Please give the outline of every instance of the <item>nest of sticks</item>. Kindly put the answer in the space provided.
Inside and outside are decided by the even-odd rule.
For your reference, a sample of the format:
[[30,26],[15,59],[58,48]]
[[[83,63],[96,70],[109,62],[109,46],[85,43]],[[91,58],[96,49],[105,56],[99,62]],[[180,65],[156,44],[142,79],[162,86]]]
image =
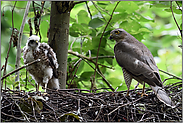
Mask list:
[[126,91],[116,92],[110,92],[90,93],[89,90],[75,89],[71,89],[51,90],[47,93],[33,92],[17,91],[8,89],[6,90],[2,90],[1,97],[1,122],[64,122],[75,122],[79,121],[84,122],[119,122],[173,122],[177,121],[178,122],[182,121],[182,82],[178,82],[171,85],[165,86],[165,89],[171,98],[174,103],[176,104],[176,108],[172,109],[173,108],[167,106],[158,100],[156,96],[151,89],[147,88],[146,87],[145,92],[149,95],[141,97],[138,93],[142,91],[142,89],[130,90],[130,96],[126,97]]

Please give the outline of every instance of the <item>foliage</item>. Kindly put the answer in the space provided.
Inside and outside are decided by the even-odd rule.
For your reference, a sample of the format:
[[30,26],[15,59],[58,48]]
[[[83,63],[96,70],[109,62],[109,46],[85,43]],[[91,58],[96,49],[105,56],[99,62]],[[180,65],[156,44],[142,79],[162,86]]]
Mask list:
[[[182,75],[181,67],[182,59],[181,61],[182,50],[177,46],[181,44],[181,37],[170,8],[170,1],[121,1],[117,7],[111,20],[103,36],[99,52],[99,56],[114,56],[113,48],[115,44],[115,42],[108,39],[110,31],[116,28],[122,28],[146,45],[152,53],[157,63],[158,68],[173,74],[179,77]],[[90,1],[86,4],[85,2],[77,4],[74,7],[71,11],[69,37],[69,48],[73,51],[88,57],[96,57],[101,36],[108,21],[117,2],[111,1]],[[75,87],[83,89],[84,88],[90,89],[92,80],[94,73],[95,64],[87,60],[83,60],[77,64],[76,63],[80,58],[71,54],[68,54],[68,77],[67,84],[71,84],[67,87]],[[14,1],[2,1],[1,4],[1,42],[1,66],[4,65],[12,29],[12,19],[11,17]],[[118,91],[127,89],[122,76],[122,71],[115,59],[109,58],[103,58],[98,60],[99,68],[107,80],[112,85],[115,90],[118,86]],[[40,33],[41,31],[42,42],[47,42],[47,32],[49,28],[51,6],[49,1],[46,1],[44,8],[44,13],[41,18]],[[24,11],[27,3],[23,1],[18,1],[14,13],[14,27],[19,30],[22,22]],[[23,34],[24,34],[21,46],[23,48],[29,35],[30,28],[27,22],[30,18],[33,26],[34,15],[34,11],[31,5]],[[182,12],[177,5],[182,6],[182,1],[175,2],[174,0],[172,8],[177,22],[180,27],[182,27]],[[8,62],[7,73],[15,69],[16,48],[12,46],[10,52]],[[95,76],[97,88],[108,88],[108,87],[99,74]],[[20,70],[22,87],[24,87],[26,80],[26,73],[25,69]],[[14,87],[14,75],[7,78],[7,85],[10,89]],[[162,80],[171,77],[166,74],[160,72]],[[41,1],[37,1],[36,7],[39,11],[41,7],[37,5],[37,4],[41,5]],[[30,82],[34,83],[30,75],[28,73],[27,77]],[[34,89],[34,87],[28,82],[27,88]],[[166,81],[166,84],[174,83],[173,79]],[[137,83],[138,82],[134,81],[131,86],[132,90]],[[23,61],[21,58],[21,66],[23,65]],[[142,85],[138,86],[142,88]]]

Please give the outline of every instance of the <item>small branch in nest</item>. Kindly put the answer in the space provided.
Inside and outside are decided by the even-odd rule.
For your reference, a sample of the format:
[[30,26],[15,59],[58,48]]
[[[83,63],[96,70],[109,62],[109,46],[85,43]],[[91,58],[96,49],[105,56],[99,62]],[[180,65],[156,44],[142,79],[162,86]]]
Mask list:
[[35,63],[40,62],[40,59],[38,59],[34,61],[27,64],[23,66],[18,68],[11,72],[2,77],[1,80],[2,80],[7,77],[16,72],[22,69]]
[[125,106],[128,105],[129,105],[142,99],[144,97],[141,97],[139,98],[134,101],[124,104],[120,106],[119,106],[108,114],[107,115],[113,114],[112,113],[120,108]]
[[[16,102],[14,99],[15,106],[16,105],[17,106],[19,110],[26,120],[26,121],[30,122],[29,119],[26,114],[22,111],[20,107]],[[12,97],[11,97],[12,99],[14,98]]]
[[37,123],[38,121],[35,114],[35,110],[32,99],[31,98],[31,103],[33,112],[33,116],[35,119]]
[[[19,118],[12,115],[7,114],[3,112],[0,113],[2,114],[12,118],[22,121],[26,122],[25,121],[27,120]],[[2,115],[1,114],[1,116],[2,116]]]

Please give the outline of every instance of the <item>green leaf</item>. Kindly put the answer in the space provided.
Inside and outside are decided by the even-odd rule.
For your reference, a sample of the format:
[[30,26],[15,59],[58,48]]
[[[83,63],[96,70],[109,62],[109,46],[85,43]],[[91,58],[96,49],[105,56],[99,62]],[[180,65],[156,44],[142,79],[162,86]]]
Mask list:
[[70,112],[72,113],[67,113],[60,116],[60,121],[63,122],[64,122],[68,121],[69,117],[67,116],[74,117],[71,119],[75,118],[76,120],[77,122],[77,120],[81,122],[83,118],[79,116],[74,113]]
[[85,64],[86,63],[82,60],[77,70],[77,74],[80,74],[83,70]]
[[87,24],[90,20],[89,16],[88,18],[88,13],[84,10],[80,10],[78,14],[78,23],[83,23]]
[[[95,48],[99,46],[99,41],[100,43],[100,37],[93,37],[92,40],[92,47]],[[102,38],[101,44],[100,47],[101,47],[105,48],[107,40],[105,39],[107,38]]]
[[124,11],[128,13],[129,14],[133,13],[134,12],[138,9],[140,8],[138,6],[135,2],[131,1],[121,1],[117,7],[115,11],[119,12],[123,12]]
[[[173,9],[173,13],[180,14],[182,14],[182,11],[178,9],[174,8]],[[172,10],[170,9],[163,9],[168,12],[172,12]]]
[[88,25],[93,28],[95,29],[102,26],[104,23],[101,19],[97,18],[95,18],[91,20]]
[[105,58],[105,59],[109,65],[112,65],[113,63],[113,59],[111,58]]
[[133,29],[134,32],[140,30],[138,29],[142,26],[139,24],[140,23],[134,20],[128,20],[130,21],[125,21],[121,23],[119,27],[122,28],[128,32],[128,33],[132,31]]
[[85,81],[90,80],[90,76],[95,72],[88,71],[90,72],[83,72],[80,77],[81,80]]

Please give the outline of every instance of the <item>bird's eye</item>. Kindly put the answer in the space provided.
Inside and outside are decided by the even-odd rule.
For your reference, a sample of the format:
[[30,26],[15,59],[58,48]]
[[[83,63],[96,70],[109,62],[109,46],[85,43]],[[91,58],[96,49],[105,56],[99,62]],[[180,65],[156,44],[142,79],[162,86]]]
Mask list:
[[33,43],[34,41],[35,40],[30,40],[30,43]]
[[121,32],[119,31],[115,31],[115,34],[119,34]]

